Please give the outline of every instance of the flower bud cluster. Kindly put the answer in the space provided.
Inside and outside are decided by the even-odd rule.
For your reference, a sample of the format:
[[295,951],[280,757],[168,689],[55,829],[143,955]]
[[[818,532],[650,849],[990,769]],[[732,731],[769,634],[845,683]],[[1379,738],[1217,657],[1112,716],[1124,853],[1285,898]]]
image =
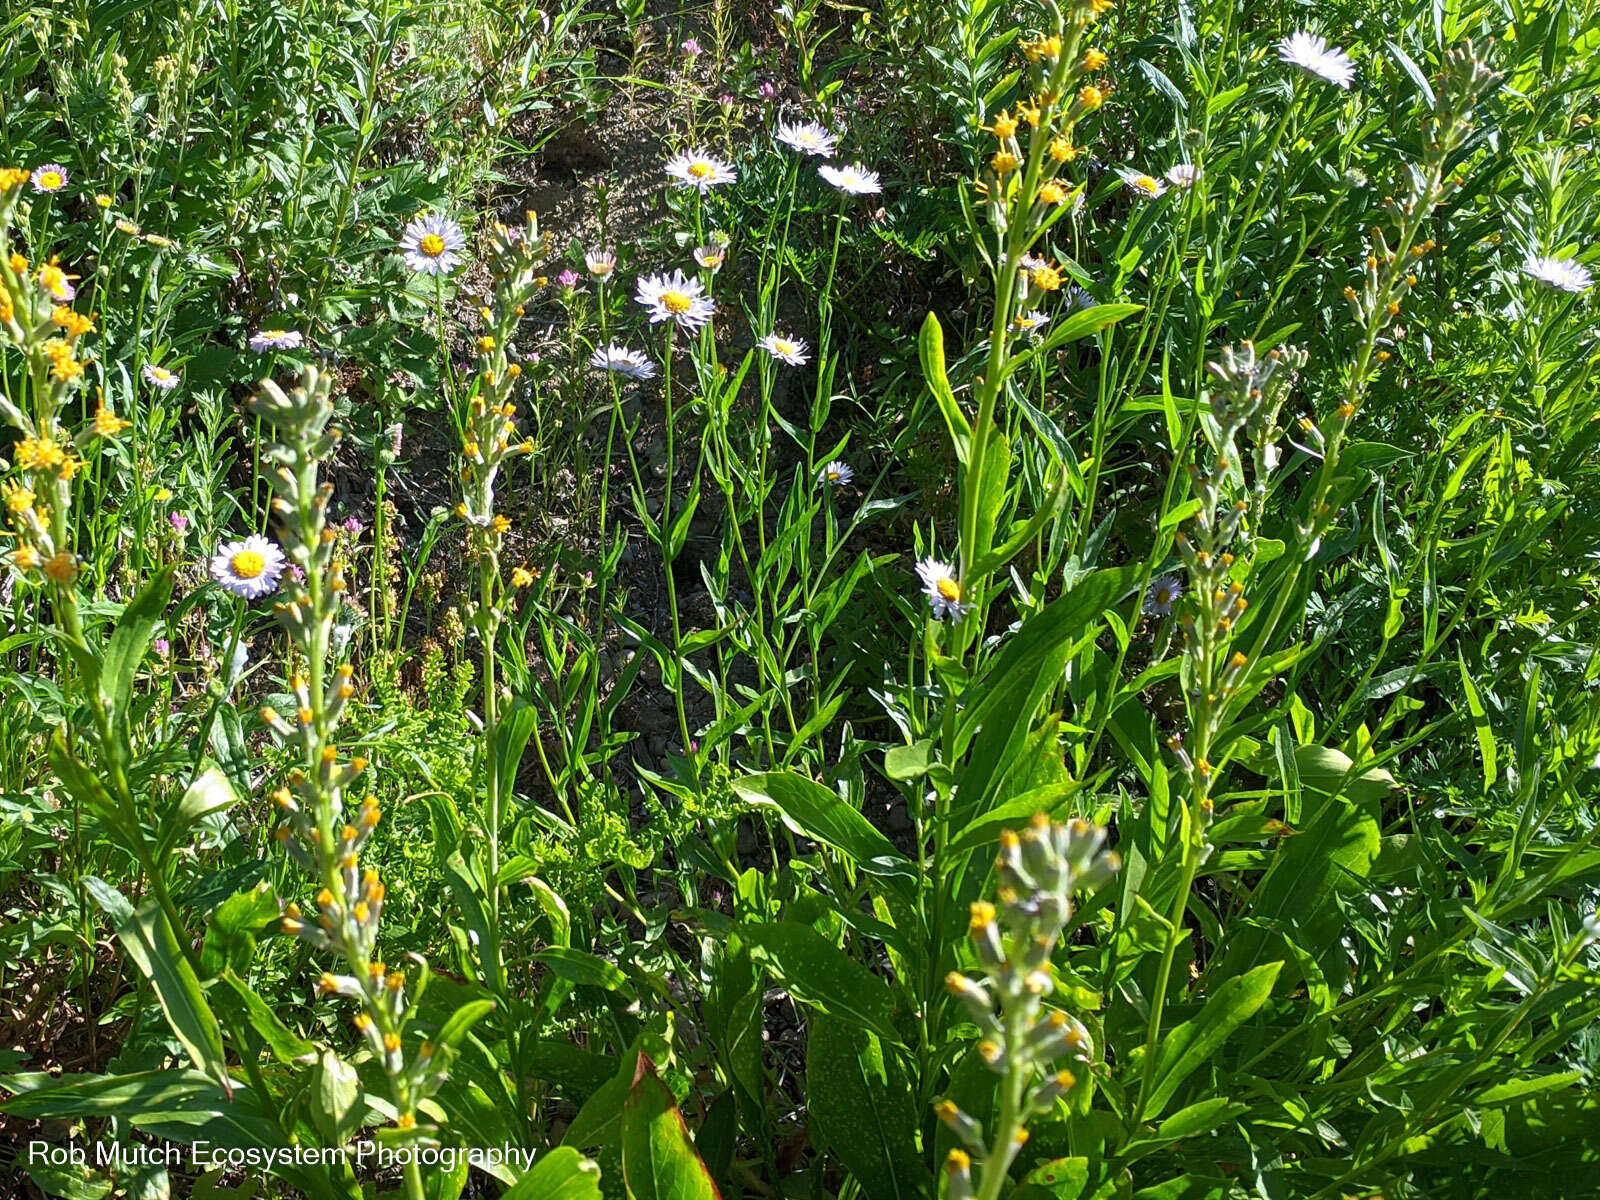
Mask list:
[[[1041,812],[1021,835],[1005,830],[998,859],[998,905],[982,900],[971,906],[970,934],[982,979],[954,971],[946,977],[947,991],[964,1006],[981,1033],[974,1053],[1001,1078],[1001,1110],[994,1143],[986,1144],[983,1126],[949,1099],[937,1104],[935,1113],[963,1144],[945,1160],[948,1195],[956,1200],[994,1192],[987,1185],[1004,1176],[1027,1137],[1026,1122],[1049,1111],[1079,1080],[1073,1071],[1088,1072],[1095,1058],[1091,1036],[1083,1022],[1047,1002],[1054,990],[1052,959],[1077,891],[1097,888],[1121,868],[1118,854],[1102,851],[1106,830],[1081,820],[1055,825]],[[981,1192],[975,1192],[971,1165],[975,1154],[982,1162]]]
[[338,556],[339,536],[326,517],[332,486],[319,480],[320,463],[338,446],[342,433],[333,423],[332,376],[311,365],[291,391],[264,380],[252,407],[275,435],[265,455],[277,468],[269,477],[280,542],[299,571],[284,576],[284,597],[274,609],[304,670],[289,681],[296,709],[291,717],[264,707],[260,718],[279,744],[291,749],[299,763],[271,796],[280,821],[274,830],[277,841],[318,886],[311,913],[292,903],[284,908],[281,930],[341,959],[349,974],[322,973],[316,988],[320,995],[352,998],[362,1006],[354,1022],[384,1065],[402,1125],[414,1125],[416,1105],[437,1085],[431,1052],[425,1065],[405,1060],[401,1039],[411,1013],[404,972],[390,971],[374,957],[386,888],[376,871],[360,867],[360,855],[381,821],[377,797],[367,794],[351,820],[345,818],[345,793],[368,769],[363,756],[342,757],[336,740],[338,728],[355,691],[353,667],[345,662],[328,671],[334,629],[346,587],[345,568]]
[[463,491],[455,513],[468,524],[473,549],[493,563],[511,521],[495,511],[495,483],[502,464],[511,456],[533,454],[534,443],[518,434],[514,393],[524,367],[511,358],[512,338],[540,281],[535,272],[536,255],[543,247],[534,213],[527,213],[524,226],[516,230],[497,224],[490,234],[490,265],[493,278],[492,292],[479,311],[484,326],[476,344],[479,386],[468,403],[463,426],[460,477]]

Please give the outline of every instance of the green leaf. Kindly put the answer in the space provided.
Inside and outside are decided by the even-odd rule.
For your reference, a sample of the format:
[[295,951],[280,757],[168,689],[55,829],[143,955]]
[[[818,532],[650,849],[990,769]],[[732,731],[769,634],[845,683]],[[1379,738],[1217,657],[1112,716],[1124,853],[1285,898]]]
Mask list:
[[599,1165],[569,1147],[562,1146],[550,1151],[539,1158],[525,1175],[502,1194],[501,1200],[601,1200]]
[[634,1079],[623,1107],[622,1128],[622,1158],[625,1181],[631,1200],[720,1200],[720,1194],[695,1146],[670,1091],[660,1080],[648,1055],[639,1052]]
[[445,1048],[456,1048],[473,1026],[495,1008],[495,1001],[487,999],[480,999],[460,1005],[443,1025],[434,1039],[438,1046]]
[[885,754],[885,774],[889,779],[899,781],[912,781],[926,774],[932,762],[932,744],[930,740],[922,739],[912,745],[891,747]]
[[958,461],[964,466],[968,464],[972,431],[969,423],[960,409],[948,379],[942,329],[936,315],[929,311],[921,328],[918,341],[919,354],[925,377],[944,418]]
[[546,964],[560,977],[573,984],[598,987],[632,997],[633,990],[625,974],[616,965],[585,951],[567,947],[550,947],[532,954],[533,961]]
[[1485,794],[1491,788],[1498,774],[1497,761],[1497,747],[1484,703],[1472,679],[1464,659],[1458,649],[1458,666],[1481,757]]
[[315,1046],[289,1029],[260,995],[235,973],[231,967],[222,972],[222,982],[234,992],[244,1006],[247,1019],[254,1030],[261,1037],[276,1059],[284,1065],[290,1065],[315,1053]]
[[1132,565],[1096,571],[1080,579],[1060,597],[1025,622],[1020,632],[1009,640],[981,677],[967,688],[965,708],[958,719],[957,746],[971,749],[958,779],[960,804],[954,818],[967,823],[988,810],[993,795],[1020,749],[1025,745],[1036,709],[1061,679],[1066,662],[1079,640],[1093,637],[1100,625],[1100,614],[1134,588],[1142,568]]
[[106,646],[100,673],[100,692],[117,720],[125,716],[134,678],[169,602],[173,585],[173,568],[169,566],[158,571],[134,600],[124,609]]
[[814,839],[846,855],[861,871],[884,878],[914,881],[914,867],[864,815],[841,799],[835,792],[796,772],[769,772],[734,781],[734,791],[750,805],[775,808],[786,825],[795,833]]
[[1242,975],[1228,978],[1216,989],[1197,1016],[1166,1033],[1159,1046],[1149,1094],[1145,1100],[1141,1120],[1151,1120],[1160,1115],[1183,1081],[1215,1054],[1234,1031],[1257,1012],[1271,994],[1272,987],[1283,964],[1277,962],[1258,966]]
[[237,802],[237,794],[227,776],[213,764],[204,769],[186,789],[179,802],[163,820],[158,853],[163,854],[175,847],[193,825],[208,815],[224,811]]
[[234,1086],[226,1067],[220,1026],[202,994],[195,973],[183,955],[165,914],[151,901],[135,913],[132,919],[116,930],[129,959],[151,983],[171,1029],[184,1047],[192,1063],[230,1093]]
[[884,980],[850,957],[807,925],[787,923],[740,926],[740,931],[750,944],[753,957],[797,1000],[830,1015],[876,1033],[898,1044],[901,1040],[894,1027],[893,1010]]
[[329,1049],[321,1053],[309,1097],[312,1120],[326,1145],[341,1146],[360,1125],[365,1111],[364,1093],[355,1068]]
[[886,1058],[880,1039],[871,1032],[820,1013],[810,1021],[806,1063],[808,1111],[813,1126],[826,1145],[855,1178],[868,1200],[908,1200],[932,1193],[932,1182],[917,1150],[915,1132],[919,1124],[918,1106],[908,1079],[892,1057]]

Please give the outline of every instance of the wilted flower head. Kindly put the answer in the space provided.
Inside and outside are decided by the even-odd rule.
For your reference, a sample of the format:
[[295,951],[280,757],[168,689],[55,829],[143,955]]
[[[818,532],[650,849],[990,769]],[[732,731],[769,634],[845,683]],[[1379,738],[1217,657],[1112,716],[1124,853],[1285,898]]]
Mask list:
[[1180,163],[1170,167],[1166,173],[1166,178],[1174,187],[1185,188],[1192,186],[1198,176],[1198,169],[1190,163]]
[[843,167],[836,167],[826,164],[819,167],[818,172],[823,180],[843,193],[850,195],[875,195],[882,191],[879,175],[858,163]]
[[665,165],[665,171],[678,187],[696,189],[703,193],[708,192],[711,187],[735,182],[737,175],[732,165],[700,150],[692,150],[673,156]]
[[1165,617],[1171,613],[1176,602],[1185,593],[1180,580],[1176,575],[1167,575],[1153,582],[1150,586],[1143,604],[1143,612],[1148,616]]
[[256,353],[263,353],[273,350],[288,350],[300,348],[305,340],[301,332],[278,329],[265,329],[253,334],[249,340],[249,348]]
[[693,252],[693,256],[697,264],[704,269],[714,274],[725,264],[727,251],[725,246],[714,242],[696,247]]
[[465,239],[461,228],[457,223],[438,214],[431,213],[414,219],[406,228],[399,243],[407,267],[414,272],[432,275],[448,274],[463,261],[460,253],[465,247]]
[[53,193],[62,190],[68,182],[69,178],[66,168],[56,163],[47,163],[36,168],[31,175],[31,182],[34,191],[38,193]]
[[256,599],[275,590],[286,559],[278,546],[260,535],[251,535],[245,539],[223,545],[210,561],[210,573],[213,579],[226,590],[245,599]]
[[775,360],[794,366],[801,366],[809,361],[807,342],[777,333],[772,333],[762,338],[757,344]]
[[1529,255],[1522,269],[1525,274],[1548,287],[1572,293],[1580,293],[1592,286],[1593,278],[1589,269],[1573,260],[1549,256]]
[[614,253],[603,251],[591,251],[585,254],[585,265],[591,276],[602,281],[608,279],[614,273],[616,265],[616,257]]
[[776,141],[802,154],[823,157],[830,157],[837,147],[838,138],[817,122],[794,123],[780,122],[775,133]]
[[761,82],[758,88],[758,94],[761,99],[769,101],[776,97],[777,91],[776,86],[771,80]]
[[929,602],[933,619],[959,621],[964,617],[971,606],[963,602],[963,589],[951,566],[930,556],[919,561],[915,568]]
[[1344,89],[1351,87],[1355,77],[1355,67],[1349,56],[1339,49],[1329,47],[1325,39],[1305,31],[1297,31],[1281,40],[1278,47],[1279,55],[1282,60]]
[[651,324],[673,319],[682,328],[690,330],[698,329],[710,321],[714,313],[714,302],[703,294],[704,289],[699,281],[686,278],[681,271],[675,270],[670,276],[654,275],[641,278],[637,284],[636,301],[649,310]]
[[641,352],[614,343],[603,349],[596,348],[589,361],[591,366],[597,369],[618,374],[632,379],[645,380],[655,377],[655,365]]
[[850,465],[841,460],[831,460],[821,470],[818,477],[820,482],[828,486],[839,487],[847,485],[854,479],[854,470]]
[[1037,308],[1019,313],[1012,318],[1012,329],[1021,334],[1032,334],[1043,328],[1049,321],[1049,316]]
[[143,376],[148,383],[159,390],[168,391],[175,389],[180,384],[180,376],[175,372],[155,364],[146,364],[142,372]]

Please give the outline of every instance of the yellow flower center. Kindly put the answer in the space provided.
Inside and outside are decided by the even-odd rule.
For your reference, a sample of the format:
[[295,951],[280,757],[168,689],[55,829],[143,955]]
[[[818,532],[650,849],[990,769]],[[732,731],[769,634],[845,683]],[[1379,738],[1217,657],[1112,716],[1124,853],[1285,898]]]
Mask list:
[[960,585],[956,580],[946,577],[938,580],[935,586],[938,593],[947,602],[959,602],[961,595]]
[[1044,291],[1053,291],[1059,289],[1061,282],[1060,272],[1056,268],[1049,266],[1042,266],[1034,269],[1031,274],[1031,280],[1034,285]]
[[56,190],[63,186],[65,181],[60,173],[52,171],[47,171],[40,174],[39,185],[46,190]]
[[713,167],[705,161],[695,161],[688,166],[687,171],[690,176],[696,179],[704,179],[710,177],[713,173]]
[[672,289],[663,292],[660,297],[661,304],[672,314],[680,315],[688,312],[692,306],[692,298],[686,293],[680,290]]
[[1145,193],[1153,195],[1159,192],[1160,188],[1158,182],[1151,176],[1143,174],[1136,177],[1133,182],[1134,186]]
[[286,336],[286,331],[279,329],[269,329],[261,331],[260,335],[263,339],[272,340],[277,340]]
[[786,339],[778,338],[772,343],[774,352],[779,355],[792,355],[796,353],[798,348],[795,343]]
[[235,575],[243,579],[254,579],[258,577],[264,572],[266,565],[265,559],[260,553],[253,550],[243,550],[233,555],[230,561],[231,568]]
[[437,234],[430,233],[420,238],[419,249],[426,257],[437,258],[445,252],[445,244],[443,238]]
[[835,468],[829,468],[826,473],[826,477],[831,481],[837,481],[841,479],[841,472]]

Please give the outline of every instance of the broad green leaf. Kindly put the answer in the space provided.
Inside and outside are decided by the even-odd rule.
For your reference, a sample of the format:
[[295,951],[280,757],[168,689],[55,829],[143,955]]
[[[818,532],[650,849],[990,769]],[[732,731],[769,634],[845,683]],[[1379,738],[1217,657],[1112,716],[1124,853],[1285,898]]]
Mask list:
[[911,1085],[892,1057],[886,1058],[880,1039],[869,1031],[820,1013],[809,1024],[806,1063],[808,1115],[824,1143],[855,1178],[868,1200],[908,1200],[930,1194],[932,1182],[917,1150],[918,1106]]
[[576,985],[594,986],[632,996],[633,990],[625,974],[614,964],[585,951],[567,947],[550,947],[531,954],[532,960],[549,966],[558,976]]
[[848,856],[861,871],[881,877],[914,881],[914,867],[870,821],[831,790],[802,775],[790,772],[769,772],[734,781],[735,793],[752,805],[774,808],[792,832],[814,839]]
[[876,1033],[897,1043],[901,1040],[895,1029],[889,988],[881,977],[851,958],[808,926],[795,923],[740,926],[740,932],[750,945],[753,957],[797,1000],[830,1015]]
[[639,1052],[634,1079],[623,1107],[622,1128],[622,1162],[627,1189],[632,1200],[720,1200],[720,1195],[689,1134],[688,1129],[670,1091],[658,1077],[649,1055]]
[[134,678],[169,602],[173,585],[173,567],[166,567],[156,572],[135,599],[124,609],[106,646],[100,673],[101,692],[113,714],[120,720],[126,713]]
[[188,1054],[193,1065],[218,1082],[229,1093],[234,1086],[226,1067],[220,1026],[202,994],[193,969],[183,955],[164,913],[151,901],[135,913],[132,919],[116,931],[130,960],[151,983],[168,1023]]
[[312,1121],[327,1145],[343,1145],[359,1126],[365,1111],[363,1090],[355,1068],[331,1050],[324,1050],[320,1056],[309,1096]]
[[502,1194],[501,1200],[601,1200],[599,1165],[569,1147],[562,1146],[550,1151],[539,1158],[525,1175]]
[[1237,1028],[1255,1014],[1270,996],[1272,987],[1283,964],[1279,962],[1258,966],[1243,975],[1226,978],[1195,1017],[1164,1034],[1159,1045],[1149,1093],[1145,1098],[1141,1120],[1152,1120],[1159,1116],[1185,1079],[1209,1060]]
[[942,328],[935,314],[929,311],[921,328],[918,341],[919,354],[925,377],[943,416],[958,460],[964,466],[969,462],[972,428],[961,410],[948,380]]
[[1028,736],[1034,712],[1061,679],[1066,662],[1078,642],[1099,630],[1101,613],[1136,585],[1141,567],[1127,566],[1096,571],[1086,576],[1034,616],[1005,645],[981,677],[968,688],[965,708],[958,719],[957,748],[970,748],[958,778],[958,820],[966,823],[986,812],[999,785]]
[[234,992],[244,1007],[247,1021],[279,1062],[286,1066],[315,1054],[315,1046],[289,1029],[262,997],[230,968],[223,971],[221,977],[224,984]]

